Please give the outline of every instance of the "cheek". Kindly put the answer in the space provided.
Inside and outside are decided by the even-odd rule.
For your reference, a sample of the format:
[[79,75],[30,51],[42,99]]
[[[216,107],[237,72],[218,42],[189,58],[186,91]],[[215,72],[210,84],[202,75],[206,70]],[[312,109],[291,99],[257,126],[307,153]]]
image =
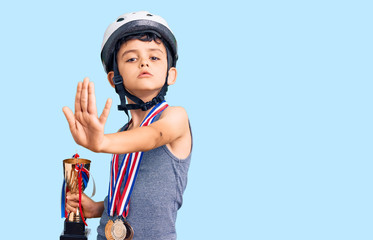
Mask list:
[[159,72],[158,70],[158,75],[161,79],[165,79],[167,75],[167,71],[165,70],[160,70]]
[[167,67],[167,65],[165,65],[160,68],[161,70],[160,71],[164,77],[166,77],[168,72]]
[[124,66],[119,70],[121,75],[124,77],[127,76],[125,77],[130,77],[134,75],[135,71],[130,67],[126,66]]

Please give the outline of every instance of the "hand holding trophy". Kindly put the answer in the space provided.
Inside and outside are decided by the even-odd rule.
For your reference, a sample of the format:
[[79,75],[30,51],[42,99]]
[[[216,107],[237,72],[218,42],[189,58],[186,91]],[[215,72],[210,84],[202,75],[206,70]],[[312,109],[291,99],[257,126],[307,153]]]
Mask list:
[[[78,239],[87,240],[87,236],[88,234],[85,228],[86,224],[82,209],[81,202],[81,196],[83,192],[87,186],[90,174],[89,173],[90,165],[91,161],[86,159],[79,158],[79,154],[75,154],[72,158],[63,160],[64,178],[61,201],[61,216],[65,218],[64,227],[64,233],[60,236],[60,240],[69,240]],[[65,209],[66,197],[66,192],[69,191],[74,194],[79,194],[79,210],[76,212],[70,212],[68,215]]]

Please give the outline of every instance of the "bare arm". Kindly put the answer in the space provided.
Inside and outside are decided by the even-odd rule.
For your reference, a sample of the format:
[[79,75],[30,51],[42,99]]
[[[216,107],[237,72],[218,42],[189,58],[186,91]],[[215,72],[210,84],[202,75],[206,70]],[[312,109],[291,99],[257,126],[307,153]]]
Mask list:
[[159,120],[145,127],[136,128],[132,130],[105,135],[103,143],[100,152],[120,154],[141,151],[147,151],[171,143],[180,138],[185,134],[189,134],[188,116],[185,110],[180,107],[168,107],[162,114]]
[[189,132],[188,117],[186,111],[180,107],[168,107],[162,114],[159,120],[148,126],[133,129],[128,131],[109,134],[104,134],[104,129],[111,105],[111,99],[108,99],[100,117],[98,117],[93,83],[86,77],[83,82],[78,83],[77,91],[75,101],[75,114],[67,107],[62,108],[69,125],[71,133],[76,143],[95,152],[99,152],[119,154],[141,151],[147,151],[166,144],[170,144],[190,133]]

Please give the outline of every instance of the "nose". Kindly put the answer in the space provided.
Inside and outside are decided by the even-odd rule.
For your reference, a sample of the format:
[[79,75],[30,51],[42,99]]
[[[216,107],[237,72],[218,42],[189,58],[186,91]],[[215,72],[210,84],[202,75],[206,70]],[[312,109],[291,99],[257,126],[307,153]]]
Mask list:
[[147,59],[143,58],[141,58],[140,64],[140,68],[147,67],[149,67],[149,65],[147,61]]

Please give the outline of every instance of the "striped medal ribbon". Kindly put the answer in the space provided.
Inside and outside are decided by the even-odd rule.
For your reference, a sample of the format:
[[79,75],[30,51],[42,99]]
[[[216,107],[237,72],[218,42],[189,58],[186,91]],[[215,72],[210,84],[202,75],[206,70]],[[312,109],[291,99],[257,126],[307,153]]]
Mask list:
[[[118,167],[119,154],[113,154],[111,165],[109,188],[108,197],[108,215],[113,217],[116,210],[117,216],[122,216],[126,218],[128,214],[129,202],[132,191],[137,175],[143,154],[143,152],[135,152],[133,153],[129,153],[124,155],[123,160],[120,167]],[[163,112],[169,105],[164,101],[157,104],[148,114],[140,125],[140,127],[147,126],[154,122],[156,116]],[[120,193],[120,186],[124,183],[124,189],[122,193]]]

